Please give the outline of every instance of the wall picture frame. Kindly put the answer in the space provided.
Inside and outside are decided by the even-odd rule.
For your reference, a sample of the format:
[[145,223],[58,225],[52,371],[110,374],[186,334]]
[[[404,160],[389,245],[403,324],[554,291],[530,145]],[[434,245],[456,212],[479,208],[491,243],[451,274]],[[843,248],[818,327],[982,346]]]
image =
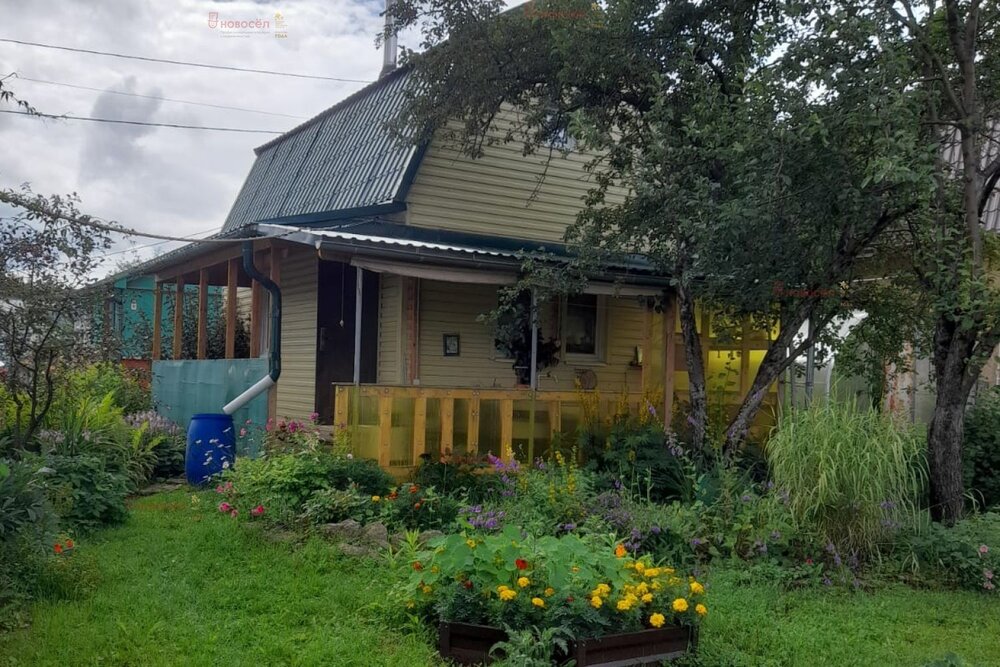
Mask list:
[[443,356],[448,357],[455,357],[460,356],[460,335],[456,333],[445,333],[443,336]]

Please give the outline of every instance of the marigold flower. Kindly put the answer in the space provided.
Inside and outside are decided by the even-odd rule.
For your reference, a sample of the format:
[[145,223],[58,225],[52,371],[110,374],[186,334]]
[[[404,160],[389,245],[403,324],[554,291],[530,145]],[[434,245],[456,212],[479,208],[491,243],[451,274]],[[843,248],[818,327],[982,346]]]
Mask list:
[[67,539],[65,543],[65,548],[68,549],[73,549],[75,545],[72,539]]
[[415,485],[411,485],[409,488],[409,493],[413,494],[417,492],[418,491],[418,487]]
[[650,578],[654,578],[660,575],[660,570],[657,568],[647,568],[644,573],[646,577]]
[[423,569],[423,566],[420,561],[414,561],[412,565],[412,567],[415,571],[419,571]]
[[54,553],[58,555],[62,553],[63,549],[62,545],[58,543],[55,543],[53,547]]
[[416,502],[413,507],[415,508],[413,509],[420,509],[421,505],[421,503],[420,502]]
[[517,579],[517,584],[520,588],[524,588],[530,585],[530,580],[526,577],[521,577]]
[[477,544],[475,540],[473,539],[468,539],[466,542],[467,546],[469,546],[469,548],[475,548]]
[[598,595],[603,596],[607,596],[611,591],[611,587],[604,583],[599,583],[595,590],[598,591]]
[[372,502],[379,502],[381,499],[381,497],[377,495],[373,495],[371,498]]
[[516,591],[512,590],[508,588],[500,592],[499,595],[500,599],[504,601],[509,601],[515,598],[517,594]]
[[707,607],[703,604],[697,604],[695,608],[696,613],[700,616],[705,616],[707,613]]
[[673,601],[672,608],[675,612],[682,613],[688,610],[688,601],[684,598],[678,598]]
[[601,597],[595,595],[591,598],[590,605],[596,609],[598,609],[602,606],[603,602]]
[[550,597],[554,595],[555,591],[553,588],[549,587],[545,589],[544,594],[546,597]]
[[515,565],[518,570],[524,570],[528,569],[528,562],[523,559],[519,558],[515,560]]
[[535,607],[544,608],[545,606],[545,602],[542,598],[538,597],[533,597],[531,602]]
[[653,613],[649,618],[649,622],[652,627],[658,628],[663,626],[666,620],[664,615],[660,613]]
[[628,599],[623,599],[618,601],[616,606],[617,610],[623,612],[631,610],[632,603]]
[[635,569],[637,573],[642,574],[645,568],[644,564],[640,561],[636,561],[634,565],[634,569]]
[[468,579],[464,581],[462,585],[468,590],[471,590],[473,587],[473,583],[472,581]]
[[423,585],[421,591],[425,594],[430,594],[432,591],[431,585]]
[[650,593],[645,593],[647,594],[642,595],[642,602],[647,604],[652,602],[654,596]]
[[699,595],[704,594],[705,590],[703,585],[696,581],[691,582],[689,587],[692,594]]
[[627,551],[623,544],[619,543],[615,549],[615,553],[616,557],[620,558],[624,557],[627,553]]

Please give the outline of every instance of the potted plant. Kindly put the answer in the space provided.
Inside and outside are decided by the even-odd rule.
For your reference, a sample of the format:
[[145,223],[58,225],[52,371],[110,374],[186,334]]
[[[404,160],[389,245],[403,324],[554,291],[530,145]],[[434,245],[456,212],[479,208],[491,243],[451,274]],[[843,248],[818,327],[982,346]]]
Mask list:
[[649,556],[632,557],[623,546],[608,539],[585,539],[575,535],[534,537],[523,535],[520,528],[509,526],[495,535],[452,534],[436,539],[411,564],[408,604],[439,624],[439,650],[442,656],[463,664],[489,663],[493,646],[509,641],[511,632],[560,628],[571,638],[562,654],[552,656],[556,661],[573,660],[577,666],[653,664],[682,655],[694,644],[698,622],[707,612],[702,584],[664,565],[655,565]]

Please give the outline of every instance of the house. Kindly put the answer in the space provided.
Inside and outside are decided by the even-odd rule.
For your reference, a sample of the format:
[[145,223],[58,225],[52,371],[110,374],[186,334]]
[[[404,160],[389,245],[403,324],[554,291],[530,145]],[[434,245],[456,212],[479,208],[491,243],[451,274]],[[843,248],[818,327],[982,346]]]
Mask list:
[[[249,403],[258,416],[304,419],[316,412],[321,424],[350,431],[355,450],[401,472],[427,452],[500,453],[528,460],[543,453],[560,434],[571,434],[582,421],[625,409],[670,423],[686,399],[687,373],[669,281],[639,258],[592,275],[585,292],[542,305],[531,335],[534,350],[556,350],[552,363],[531,374],[531,365],[509,358],[480,316],[497,308],[499,292],[518,280],[524,252],[557,257],[568,252],[562,241],[591,185],[586,156],[572,152],[552,157],[524,156],[516,146],[488,145],[482,158],[468,159],[437,138],[422,146],[392,139],[383,127],[401,108],[411,77],[406,68],[389,70],[380,79],[304,123],[256,149],[256,160],[219,234],[149,262],[140,269],[154,280],[153,345],[154,399],[182,424],[194,412],[215,412],[266,371],[263,359],[280,344],[280,378],[267,394]],[[185,300],[190,285],[198,285],[200,332],[209,309],[206,296],[212,287],[225,288],[226,359],[211,361],[203,357],[185,361],[175,339],[172,360],[163,359],[163,299]],[[745,330],[738,340],[718,336],[708,312],[700,315],[712,398],[731,402],[745,393],[768,345],[768,333]],[[280,335],[270,342],[267,293],[259,280],[252,280],[240,255],[244,244],[252,243],[253,265],[281,288]],[[251,317],[249,358],[237,359],[232,332],[242,303]],[[184,308],[175,308],[174,328],[182,327]],[[772,387],[769,402],[777,402],[777,387]]]

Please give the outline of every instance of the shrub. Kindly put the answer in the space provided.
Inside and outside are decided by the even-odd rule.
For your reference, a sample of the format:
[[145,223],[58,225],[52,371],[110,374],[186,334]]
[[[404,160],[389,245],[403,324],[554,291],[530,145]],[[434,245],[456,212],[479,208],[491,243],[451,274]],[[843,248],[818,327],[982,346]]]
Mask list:
[[318,525],[351,519],[362,522],[375,511],[370,497],[359,493],[356,487],[352,486],[347,489],[322,489],[314,492],[304,504],[301,517],[308,525]]
[[[101,362],[89,366],[68,376],[64,393],[59,400],[66,403],[70,408],[80,399],[100,400],[110,394],[114,404],[127,414],[151,409],[151,398],[148,375],[140,371],[126,368],[120,364],[111,362]],[[56,415],[60,412],[60,406],[55,406]]]
[[926,478],[923,449],[915,432],[896,424],[889,416],[858,407],[855,401],[843,405],[829,404],[785,412],[772,432],[766,451],[775,484],[788,494],[790,508],[799,526],[816,532],[840,551],[875,557],[886,545],[893,544],[901,525],[912,520],[924,489]]
[[964,453],[963,458],[966,488],[987,508],[1000,505],[1000,388],[995,387],[977,397],[975,405],[967,412],[964,435]]
[[178,476],[184,474],[184,467],[186,448],[186,435],[181,427],[175,423],[161,416],[152,410],[126,415],[125,422],[133,429],[139,430],[146,424],[145,438],[159,442],[153,449],[153,465],[150,478],[160,479]]
[[128,512],[124,501],[129,489],[127,477],[123,472],[109,467],[104,458],[92,454],[50,455],[43,457],[32,457],[31,460],[44,465],[46,469],[44,482],[48,497],[62,521],[65,528],[85,531],[121,523],[127,518]]
[[453,457],[449,460],[432,461],[426,453],[412,475],[413,483],[423,487],[434,487],[439,493],[458,498],[463,498],[473,502],[479,502],[489,495],[495,487],[496,477],[489,474],[486,466],[476,460]]
[[911,543],[914,559],[923,577],[929,581],[940,581],[963,588],[997,594],[1000,586],[1000,513],[992,512],[969,517],[948,528],[936,523],[930,524],[924,534],[914,536]]
[[415,484],[408,484],[392,490],[385,496],[373,496],[371,500],[379,506],[378,518],[389,527],[417,530],[440,529],[454,522],[459,509],[459,502],[451,497],[439,495],[432,487],[423,488]]

